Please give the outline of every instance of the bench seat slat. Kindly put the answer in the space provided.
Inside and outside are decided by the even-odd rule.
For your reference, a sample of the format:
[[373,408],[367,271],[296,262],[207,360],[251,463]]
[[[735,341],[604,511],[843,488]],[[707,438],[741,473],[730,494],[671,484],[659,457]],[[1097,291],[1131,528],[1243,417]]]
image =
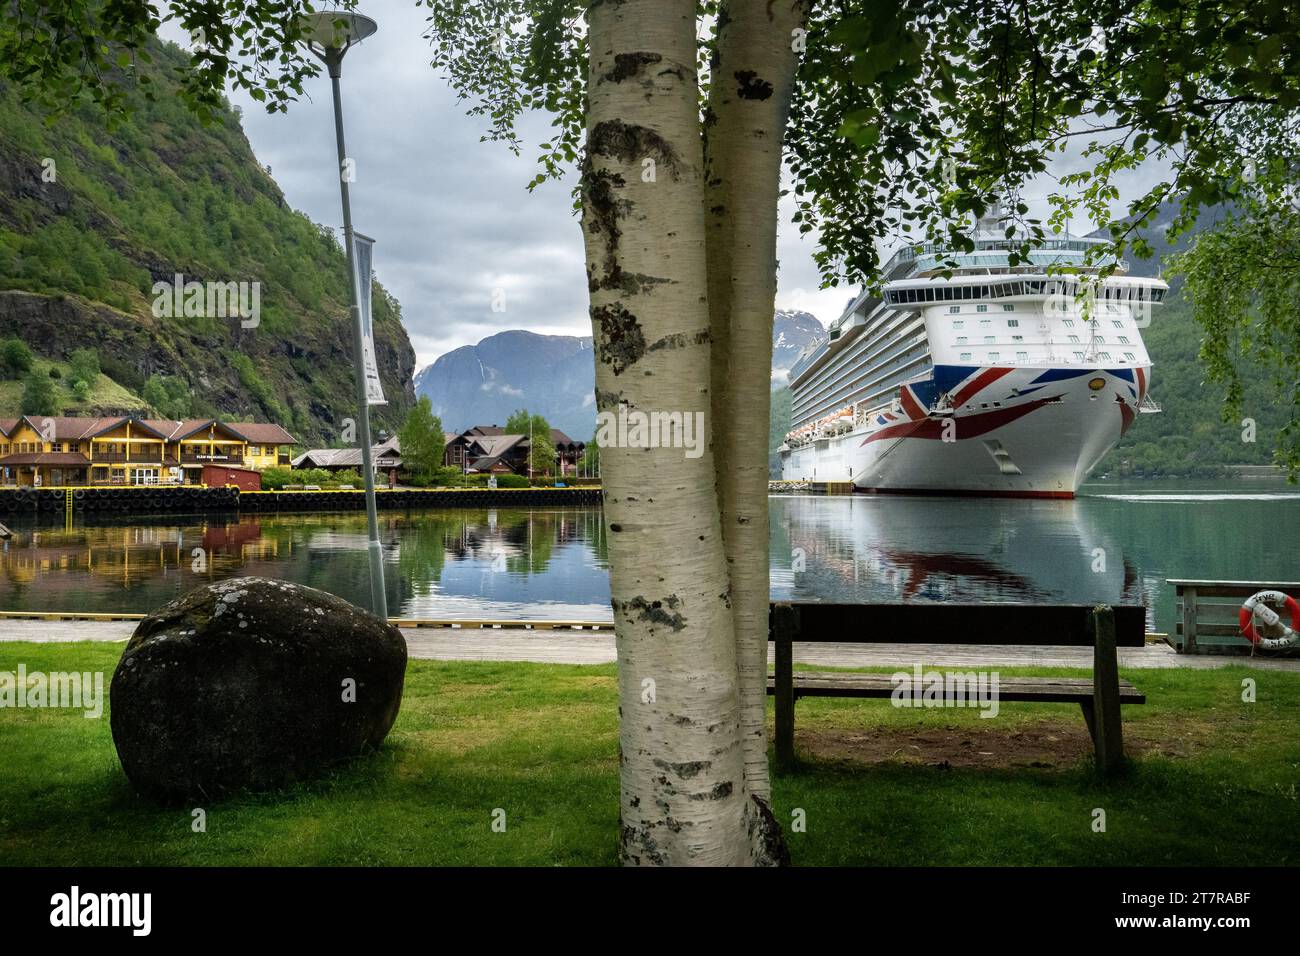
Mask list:
[[[794,692],[797,697],[834,697],[889,698],[895,690],[889,674],[867,674],[801,671],[794,674]],[[1044,702],[1075,703],[1094,699],[1094,682],[1088,678],[1031,677],[999,678],[998,700],[1008,702]],[[1129,682],[1121,679],[1119,685],[1121,703],[1144,704],[1147,698]],[[775,678],[769,675],[767,682],[767,694],[775,694]]]

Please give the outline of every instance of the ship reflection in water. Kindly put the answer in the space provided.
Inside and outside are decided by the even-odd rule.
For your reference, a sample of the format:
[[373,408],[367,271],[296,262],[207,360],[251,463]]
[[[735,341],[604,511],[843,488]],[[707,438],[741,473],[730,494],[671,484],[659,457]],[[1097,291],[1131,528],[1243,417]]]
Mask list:
[[850,602],[921,601],[1064,603],[1144,603],[1143,586],[1119,539],[1108,531],[1082,500],[1042,500],[852,496],[773,498],[773,596],[779,598]]

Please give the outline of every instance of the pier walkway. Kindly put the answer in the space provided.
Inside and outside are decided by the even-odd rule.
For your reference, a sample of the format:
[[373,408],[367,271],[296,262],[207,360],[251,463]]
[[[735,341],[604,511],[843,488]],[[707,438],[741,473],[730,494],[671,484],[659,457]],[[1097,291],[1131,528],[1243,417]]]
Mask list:
[[[607,630],[496,628],[403,628],[412,659],[483,661],[514,661],[567,664],[601,664],[615,661],[614,634]],[[794,658],[797,663],[836,667],[910,667],[918,662],[929,667],[971,668],[1004,667],[1092,667],[1092,649],[1009,645],[962,645],[794,643]],[[0,619],[0,641],[63,642],[88,641],[126,641],[136,626],[134,621],[32,620]],[[1214,655],[1179,655],[1165,643],[1149,643],[1141,648],[1120,648],[1119,666],[1131,668],[1181,667],[1207,670],[1237,663],[1260,669],[1300,671],[1300,659]],[[769,646],[769,661],[775,652]]]

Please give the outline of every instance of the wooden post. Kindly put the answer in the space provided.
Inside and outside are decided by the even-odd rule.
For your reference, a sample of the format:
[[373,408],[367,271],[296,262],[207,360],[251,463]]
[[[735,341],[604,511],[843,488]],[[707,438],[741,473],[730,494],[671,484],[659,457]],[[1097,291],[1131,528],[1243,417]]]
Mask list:
[[798,632],[798,612],[788,604],[773,604],[772,609],[771,624],[775,646],[775,673],[774,677],[775,703],[775,744],[777,773],[792,771],[794,764],[794,744],[793,641]]
[[1181,649],[1183,653],[1196,653],[1197,629],[1197,588],[1192,586],[1180,587],[1182,603],[1182,631],[1183,643]]
[[1105,775],[1119,770],[1123,763],[1123,753],[1117,649],[1116,645],[1114,613],[1111,607],[1098,605],[1092,611],[1092,625],[1094,648],[1094,690],[1092,727],[1097,767]]

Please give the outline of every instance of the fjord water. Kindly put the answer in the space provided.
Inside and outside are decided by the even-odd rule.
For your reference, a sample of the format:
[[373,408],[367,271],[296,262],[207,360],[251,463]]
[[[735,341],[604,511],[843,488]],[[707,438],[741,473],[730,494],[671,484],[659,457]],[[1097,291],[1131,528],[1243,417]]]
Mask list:
[[[772,496],[771,583],[774,598],[834,601],[1142,602],[1148,606],[1151,629],[1171,630],[1174,600],[1168,577],[1284,581],[1300,578],[1300,489],[1270,478],[1233,481],[1093,483],[1074,501],[886,496]],[[249,574],[283,578],[336,593],[362,605],[368,601],[365,516],[342,514],[157,517],[126,519],[75,518],[71,530],[58,521],[8,518],[15,537],[0,544],[0,611],[147,611],[205,582]],[[390,614],[415,618],[609,620],[606,536],[598,508],[499,509],[381,513]]]

